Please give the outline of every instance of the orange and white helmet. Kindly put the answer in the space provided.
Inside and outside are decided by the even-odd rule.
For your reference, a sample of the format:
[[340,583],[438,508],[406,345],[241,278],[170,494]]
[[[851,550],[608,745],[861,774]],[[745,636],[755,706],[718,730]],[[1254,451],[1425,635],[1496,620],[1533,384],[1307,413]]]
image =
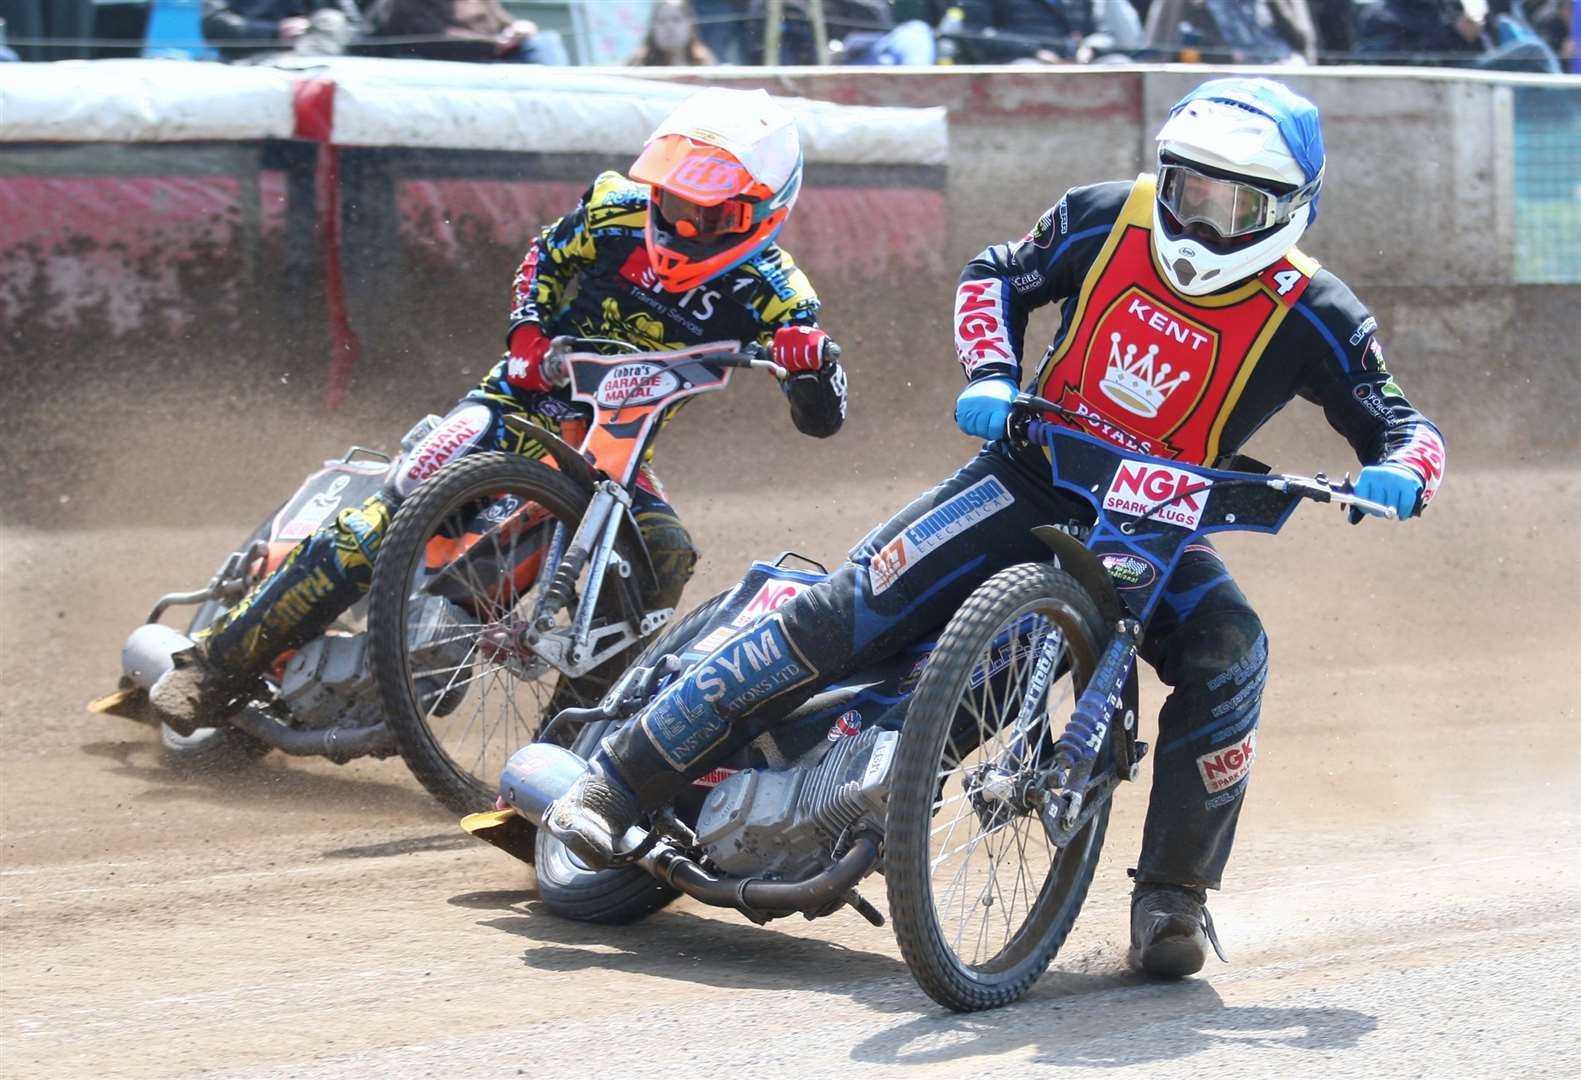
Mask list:
[[763,90],[745,91],[711,87],[685,100],[656,130],[630,170],[631,179],[652,186],[646,226],[646,247],[658,278],[666,291],[685,292],[744,262],[768,246],[782,228],[800,191],[803,161],[794,117]]

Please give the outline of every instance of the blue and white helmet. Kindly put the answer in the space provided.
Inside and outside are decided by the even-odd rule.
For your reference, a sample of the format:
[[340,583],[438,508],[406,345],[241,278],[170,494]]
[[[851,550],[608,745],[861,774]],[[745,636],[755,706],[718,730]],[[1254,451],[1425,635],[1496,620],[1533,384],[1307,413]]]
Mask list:
[[1175,105],[1157,137],[1158,176],[1151,241],[1169,281],[1182,295],[1201,296],[1229,287],[1267,268],[1288,252],[1316,218],[1325,160],[1317,107],[1279,82],[1261,78],[1221,78],[1204,83]]

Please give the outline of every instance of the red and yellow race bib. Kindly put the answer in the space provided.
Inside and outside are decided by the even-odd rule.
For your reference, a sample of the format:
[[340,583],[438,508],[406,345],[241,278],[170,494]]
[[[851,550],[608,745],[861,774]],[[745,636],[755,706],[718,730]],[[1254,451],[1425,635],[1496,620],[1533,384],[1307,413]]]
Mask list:
[[1156,263],[1150,239],[1154,186],[1151,176],[1139,177],[1099,255],[1085,277],[1068,334],[1045,362],[1035,383],[1040,394],[1085,417],[1090,431],[1136,452],[1210,465],[1217,459],[1223,426],[1272,336],[1318,267],[1296,249],[1247,283],[1225,293],[1187,298],[1172,290]]

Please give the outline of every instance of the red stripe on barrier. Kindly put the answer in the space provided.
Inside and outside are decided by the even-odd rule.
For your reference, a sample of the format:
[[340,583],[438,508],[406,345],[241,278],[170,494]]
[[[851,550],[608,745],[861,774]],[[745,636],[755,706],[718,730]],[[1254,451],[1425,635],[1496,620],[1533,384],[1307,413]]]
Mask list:
[[326,77],[317,77],[297,80],[294,84],[294,137],[322,142],[330,142],[333,132],[333,117],[335,86],[334,80]]
[[333,123],[335,84],[331,78],[317,77],[297,81],[294,85],[294,136],[319,142],[316,182],[320,232],[323,246],[326,306],[331,344],[326,404],[332,410],[344,401],[360,352],[360,341],[351,326],[346,306],[340,239],[340,189],[338,173],[338,153],[333,141]]

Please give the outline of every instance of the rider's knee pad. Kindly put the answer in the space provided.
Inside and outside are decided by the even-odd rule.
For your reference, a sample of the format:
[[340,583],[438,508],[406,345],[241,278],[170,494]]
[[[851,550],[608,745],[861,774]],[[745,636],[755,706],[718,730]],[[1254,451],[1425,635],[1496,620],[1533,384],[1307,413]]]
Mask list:
[[683,774],[712,763],[712,754],[726,744],[742,718],[780,698],[812,683],[820,673],[790,638],[777,612],[737,632],[667,689],[645,711],[637,727],[647,744],[668,769]]
[[1259,617],[1251,609],[1241,608],[1209,614],[1189,622],[1180,631],[1181,641],[1177,647],[1180,665],[1187,677],[1204,678],[1211,683],[1219,673],[1233,671],[1238,674],[1266,667],[1267,651],[1266,633]]
[[332,550],[335,564],[344,579],[357,585],[364,592],[371,583],[373,562],[388,531],[393,511],[390,501],[381,493],[371,497],[359,507],[341,511],[336,517]]
[[1179,631],[1172,650],[1171,676],[1182,715],[1178,722],[1191,731],[1191,740],[1216,745],[1233,738],[1247,735],[1256,727],[1267,673],[1268,642],[1260,620],[1249,608],[1217,613],[1193,620]]
[[635,518],[655,571],[655,604],[660,607],[676,607],[685,586],[692,575],[699,556],[689,533],[671,508],[639,508]]

